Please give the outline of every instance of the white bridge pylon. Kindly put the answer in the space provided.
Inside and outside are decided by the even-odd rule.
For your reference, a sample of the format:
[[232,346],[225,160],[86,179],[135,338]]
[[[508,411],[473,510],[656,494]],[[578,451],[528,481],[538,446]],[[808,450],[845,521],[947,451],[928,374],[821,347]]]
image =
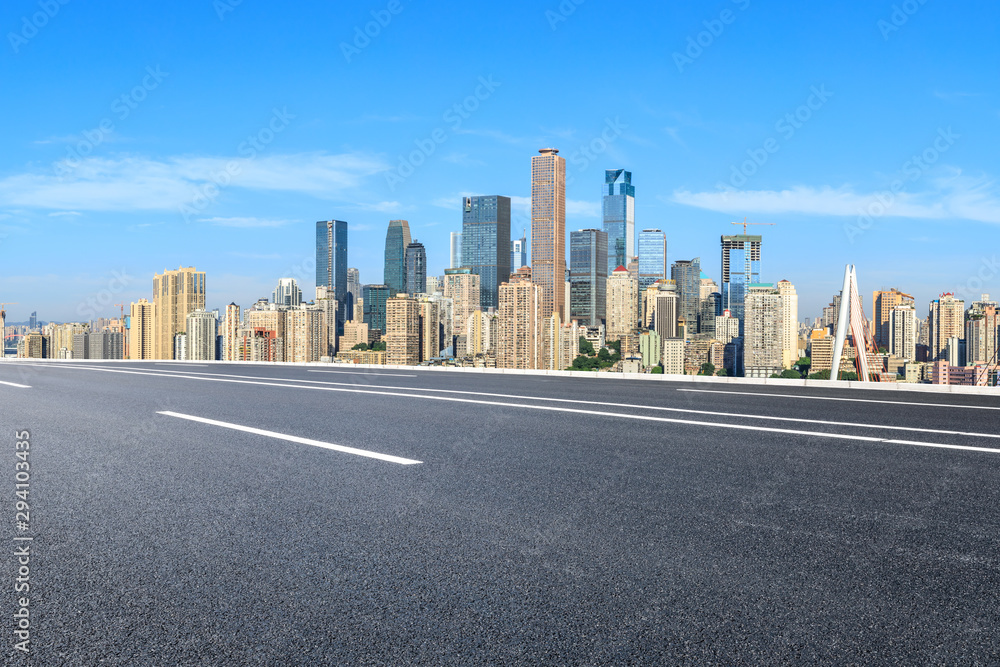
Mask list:
[[[846,265],[844,283],[841,297],[830,379],[835,380],[839,379],[839,370],[849,325],[856,352],[856,368],[859,382],[871,382],[872,374],[869,367],[869,353],[878,351],[863,311],[863,303],[858,292],[855,265]],[[881,376],[881,372],[873,374],[877,380]]]

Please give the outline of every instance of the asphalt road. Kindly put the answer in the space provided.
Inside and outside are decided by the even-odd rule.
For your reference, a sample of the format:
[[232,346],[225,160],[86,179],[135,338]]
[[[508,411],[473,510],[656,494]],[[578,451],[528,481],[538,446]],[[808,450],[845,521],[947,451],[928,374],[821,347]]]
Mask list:
[[[30,655],[15,650],[17,556],[7,555],[0,595],[5,664],[58,665],[510,665],[841,664],[997,664],[1000,656],[1000,397],[399,371],[376,372],[277,366],[142,364],[34,364],[0,362],[0,480],[4,554],[30,544]],[[30,525],[16,529],[16,431],[30,431]]]

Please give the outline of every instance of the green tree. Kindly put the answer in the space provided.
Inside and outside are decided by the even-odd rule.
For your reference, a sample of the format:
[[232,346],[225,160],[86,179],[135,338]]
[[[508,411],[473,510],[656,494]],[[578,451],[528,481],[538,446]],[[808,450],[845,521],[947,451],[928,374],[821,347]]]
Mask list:
[[350,349],[355,350],[366,351],[370,348],[369,347],[367,343],[362,342],[357,344],[352,348]]
[[787,369],[782,372],[779,377],[785,379],[802,379],[802,374],[798,371],[790,369]]
[[663,368],[662,366],[658,365],[654,366],[651,370],[651,374],[662,374],[664,373]]
[[728,376],[728,371],[727,373],[726,369],[722,368],[723,369],[719,369],[716,373],[716,376],[724,377]]
[[823,370],[810,374],[807,378],[812,379],[826,380],[830,379],[830,370]]
[[715,367],[711,362],[707,362],[701,365],[701,369],[698,375],[707,376],[711,376],[715,374]]
[[613,349],[620,357],[621,353],[621,342],[622,341],[618,340],[607,343],[606,347]]
[[595,350],[593,344],[581,336],[580,338],[579,351],[580,353],[585,355],[592,356],[595,354]]
[[386,351],[386,342],[380,341],[376,343],[371,347],[371,351]]
[[598,360],[602,362],[608,362],[612,359],[612,355],[608,352],[607,348],[601,348],[597,355]]

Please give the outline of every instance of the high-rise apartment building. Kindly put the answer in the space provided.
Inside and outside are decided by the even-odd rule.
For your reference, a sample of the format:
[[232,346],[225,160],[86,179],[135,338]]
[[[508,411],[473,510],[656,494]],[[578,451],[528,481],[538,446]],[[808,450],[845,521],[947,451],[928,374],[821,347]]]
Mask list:
[[363,321],[369,325],[370,330],[377,330],[382,333],[386,333],[386,305],[390,295],[389,287],[385,285],[365,285],[362,290],[363,300]]
[[511,251],[510,272],[512,273],[516,271],[520,268],[528,265],[528,241],[526,235],[522,234],[522,238],[511,240]]
[[325,324],[323,311],[319,307],[303,305],[283,312],[285,323],[285,361],[301,363],[310,362],[318,362],[328,348],[329,332]]
[[965,336],[964,307],[964,300],[958,299],[951,293],[945,293],[930,303],[928,321],[931,362],[945,359],[946,348],[948,339],[954,337],[961,339]]
[[667,278],[667,243],[665,233],[658,229],[650,228],[641,231],[638,238],[638,280],[640,293],[658,281]]
[[154,360],[155,316],[155,304],[143,299],[137,301],[130,304],[130,311],[127,347],[128,358],[132,360]]
[[786,280],[777,282],[776,287],[780,300],[781,344],[781,361],[783,368],[789,369],[796,364],[799,358],[798,315],[798,297],[797,292],[793,284]]
[[873,292],[873,315],[874,319],[873,334],[876,343],[879,348],[889,348],[892,334],[890,320],[891,314],[895,308],[906,303],[913,305],[915,299],[910,295],[903,293],[896,288],[888,290],[878,290]]
[[205,273],[197,271],[194,267],[182,268],[175,270],[165,270],[163,274],[155,274],[153,281],[153,293],[155,308],[154,354],[154,359],[174,359],[174,338],[177,333],[184,331],[187,315],[196,310],[205,310],[206,286]]
[[528,369],[537,369],[540,362],[540,329],[542,320],[541,313],[541,287],[532,282],[532,268],[523,267],[511,276],[509,282],[502,283],[499,290],[500,304],[497,322],[499,329],[497,359],[497,368]]
[[186,318],[187,348],[187,359],[191,361],[198,361],[215,360],[217,322],[214,313],[200,309],[189,313]]
[[630,276],[627,270],[619,266],[607,280],[607,303],[606,332],[607,340],[614,341],[635,332],[639,321],[638,310],[638,282],[634,277]]
[[783,342],[782,297],[772,284],[749,284],[747,288],[745,303],[744,338],[744,373],[746,377],[768,378],[773,374],[780,374],[783,368]]
[[715,338],[720,341],[726,344],[731,343],[733,339],[740,337],[740,323],[728,310],[724,310],[722,314],[716,317],[715,324]]
[[[427,361],[439,357],[444,346],[441,340],[442,301],[432,297],[425,297],[418,298],[419,326],[419,361]],[[450,339],[450,321],[448,334]],[[449,340],[448,346],[452,345]]]
[[393,297],[400,293],[407,292],[406,277],[406,266],[405,261],[406,249],[411,242],[409,226],[407,220],[394,220],[389,223],[385,244],[384,267],[384,284],[388,287],[389,293]]
[[909,361],[916,361],[916,348],[918,333],[918,320],[915,307],[911,301],[906,303],[900,302],[889,312],[889,335],[887,348],[890,355]]
[[455,269],[463,266],[462,259],[462,252],[463,234],[460,232],[450,232],[450,268]]
[[998,334],[1000,334],[1000,312],[997,302],[989,300],[989,295],[983,294],[980,300],[972,303],[966,315],[966,364],[970,366],[976,365],[997,366],[1000,362],[998,358]]
[[560,157],[557,149],[545,148],[532,158],[532,199],[531,272],[532,280],[540,287],[540,316],[543,320],[554,313],[563,314],[565,305],[566,241],[565,216],[565,159]]
[[692,260],[683,260],[675,262],[671,268],[671,279],[675,282],[678,300],[678,319],[684,322],[685,332],[690,333],[697,333],[697,328],[700,311],[699,306],[701,271],[700,257]]
[[730,311],[732,316],[742,323],[744,318],[744,302],[747,285],[760,282],[760,268],[762,237],[758,235],[721,236],[722,262],[722,309]]
[[578,321],[582,326],[593,327],[600,326],[606,316],[607,264],[607,234],[594,228],[570,232],[570,319]]
[[[361,302],[362,296],[362,286],[360,282],[360,273],[358,268],[349,267],[347,270],[347,291],[352,297],[352,305],[355,306]],[[352,320],[353,316],[351,312],[346,312],[346,320]]]
[[510,263],[510,235],[511,201],[507,196],[475,196],[463,198],[463,224],[461,237],[462,247],[461,254],[462,266],[471,268],[472,272],[480,276],[482,308],[497,308],[499,304],[499,284],[508,280],[512,271]]
[[662,280],[657,283],[657,290],[654,302],[652,322],[654,330],[658,333],[663,340],[677,338],[679,334],[678,325],[680,304],[675,281],[671,280]]
[[481,308],[480,303],[481,294],[480,289],[480,276],[474,273],[467,267],[449,269],[445,271],[443,296],[453,301],[452,318],[452,335],[458,337],[464,337],[468,320],[470,316]]
[[627,266],[635,251],[635,227],[634,223],[635,201],[635,188],[631,183],[632,173],[623,169],[606,170],[603,203],[603,223],[608,242],[608,276],[619,266]]
[[242,326],[241,317],[241,307],[234,303],[230,303],[226,308],[224,317],[222,322],[223,350],[222,361],[240,361],[239,353],[240,331]]
[[386,342],[387,364],[394,365],[416,365],[420,362],[421,348],[421,320],[420,305],[418,301],[400,292],[399,295],[391,297],[387,300],[386,324],[387,328],[384,338]]
[[[325,357],[333,357],[338,351],[338,341],[342,338],[338,334],[337,320],[340,311],[339,304],[334,295],[333,291],[323,286],[318,286],[316,290],[316,298],[313,306],[322,313],[322,330],[319,355],[321,360]],[[346,331],[347,321],[342,324]]]
[[280,306],[291,307],[298,307],[302,302],[302,292],[293,278],[281,278],[272,294],[272,302]]
[[406,278],[407,293],[411,296],[427,293],[427,267],[426,252],[423,244],[415,240],[407,246],[405,254]]

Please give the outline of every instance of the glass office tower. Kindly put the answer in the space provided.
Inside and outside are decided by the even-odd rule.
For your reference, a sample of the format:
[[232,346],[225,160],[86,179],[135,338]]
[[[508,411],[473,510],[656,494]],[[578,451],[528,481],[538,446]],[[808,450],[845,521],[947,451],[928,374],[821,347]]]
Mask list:
[[583,326],[594,327],[601,325],[606,316],[607,272],[607,235],[602,231],[594,229],[586,229],[570,233],[570,316]]
[[387,285],[366,285],[362,287],[363,309],[363,320],[372,330],[376,329],[386,334],[386,304],[391,292]]
[[[603,226],[608,238],[608,276],[619,266],[627,267],[635,252],[634,210],[635,206],[635,188],[631,183],[632,173],[623,169],[606,171],[605,189],[603,201]],[[616,182],[618,186],[617,194],[615,188]]]
[[508,281],[511,273],[510,254],[510,228],[511,202],[510,197],[498,196],[475,196],[463,198],[462,265],[471,269],[473,273],[480,276],[481,305],[484,310],[490,307],[499,308],[499,284]]
[[639,267],[638,277],[640,294],[648,287],[660,280],[667,278],[667,243],[665,233],[658,229],[645,229],[639,235],[639,249],[638,253]]
[[316,285],[328,288],[333,294],[338,303],[337,318],[337,334],[342,335],[344,322],[350,318],[347,279],[348,243],[347,223],[338,220],[316,222]]
[[752,283],[760,283],[760,266],[762,237],[758,235],[721,236],[722,262],[722,310],[730,310],[731,316],[740,321],[740,335],[742,336],[745,317],[745,299],[748,285]]
[[391,296],[407,291],[406,280],[405,254],[407,246],[411,243],[411,237],[407,220],[394,220],[389,223],[385,244],[384,269],[384,284],[389,288]]

